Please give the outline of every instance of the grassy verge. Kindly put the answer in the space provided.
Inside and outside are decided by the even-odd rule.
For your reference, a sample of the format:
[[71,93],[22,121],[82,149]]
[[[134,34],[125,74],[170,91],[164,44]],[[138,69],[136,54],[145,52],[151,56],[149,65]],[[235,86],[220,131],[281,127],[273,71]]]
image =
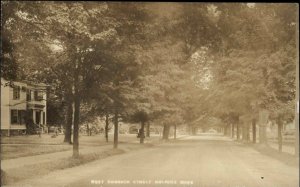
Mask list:
[[248,146],[252,148],[262,154],[273,158],[289,166],[295,167],[299,167],[299,156],[297,156],[284,152],[280,152],[277,150],[273,148],[268,145],[263,145],[259,144],[245,143],[244,146]]
[[283,152],[279,152],[279,151],[273,148],[266,145],[260,145],[258,144],[253,146],[254,148],[254,149],[263,154],[274,158],[290,166],[297,167],[299,167],[299,157],[288,153]]
[[63,169],[74,167],[83,164],[99,159],[102,159],[112,155],[115,155],[124,153],[124,151],[119,149],[113,149],[98,153],[94,153],[82,155],[80,155],[80,157],[75,159],[71,157],[57,160],[53,159],[55,161],[51,162],[48,162],[34,165],[30,166],[26,166],[14,169],[10,169],[4,172],[1,169],[1,184],[3,185],[8,184],[15,183],[19,181],[31,178],[38,176],[45,175],[53,171]]

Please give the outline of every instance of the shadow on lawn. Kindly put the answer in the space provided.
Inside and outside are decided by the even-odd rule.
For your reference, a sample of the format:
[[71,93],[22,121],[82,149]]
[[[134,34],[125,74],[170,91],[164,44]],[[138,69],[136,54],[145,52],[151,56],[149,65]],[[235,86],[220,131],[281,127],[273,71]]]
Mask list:
[[262,154],[273,158],[289,166],[296,167],[298,168],[299,166],[299,155],[294,155],[287,153],[283,152],[279,152],[279,151],[273,148],[266,144],[267,145],[255,144],[247,144],[247,145],[252,147],[257,151]]

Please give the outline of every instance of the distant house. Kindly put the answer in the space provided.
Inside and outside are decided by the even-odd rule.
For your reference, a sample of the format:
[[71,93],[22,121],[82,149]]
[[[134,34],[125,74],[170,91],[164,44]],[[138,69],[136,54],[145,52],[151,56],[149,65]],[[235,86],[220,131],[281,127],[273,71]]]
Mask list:
[[26,130],[25,117],[27,113],[27,117],[31,118],[33,123],[39,125],[40,127],[46,125],[47,118],[46,105],[47,105],[46,98],[46,91],[47,85],[43,84],[35,84],[28,82],[9,82],[1,78],[1,131],[1,135],[8,135],[15,134]]

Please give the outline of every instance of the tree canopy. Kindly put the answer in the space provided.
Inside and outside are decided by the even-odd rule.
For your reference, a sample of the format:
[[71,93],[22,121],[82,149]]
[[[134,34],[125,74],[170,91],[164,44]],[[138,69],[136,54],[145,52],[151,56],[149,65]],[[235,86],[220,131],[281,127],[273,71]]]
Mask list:
[[205,119],[207,124],[217,119],[224,121],[240,116],[254,119],[260,109],[268,109],[274,118],[280,118],[290,121],[294,118],[296,67],[297,18],[298,8],[295,4],[284,3],[278,4],[256,3],[252,6],[246,3],[170,3],[104,2],[37,2],[3,1],[2,6],[2,22],[3,32],[2,36],[1,77],[10,80],[28,80],[50,84],[53,103],[62,102],[75,103],[75,123],[80,123],[80,110],[90,109],[91,117],[108,113],[125,120],[142,113],[160,125],[170,125],[176,123],[194,124],[198,119]]

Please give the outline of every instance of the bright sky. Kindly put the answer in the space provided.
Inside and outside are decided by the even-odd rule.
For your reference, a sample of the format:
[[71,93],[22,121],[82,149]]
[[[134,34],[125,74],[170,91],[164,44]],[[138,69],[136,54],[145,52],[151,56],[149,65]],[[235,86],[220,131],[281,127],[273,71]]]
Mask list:
[[60,42],[59,40],[55,40],[54,39],[53,44],[49,44],[49,46],[51,49],[52,50],[55,52],[59,52],[63,51],[63,47]]
[[253,8],[255,5],[255,3],[247,3],[247,5],[249,8]]

